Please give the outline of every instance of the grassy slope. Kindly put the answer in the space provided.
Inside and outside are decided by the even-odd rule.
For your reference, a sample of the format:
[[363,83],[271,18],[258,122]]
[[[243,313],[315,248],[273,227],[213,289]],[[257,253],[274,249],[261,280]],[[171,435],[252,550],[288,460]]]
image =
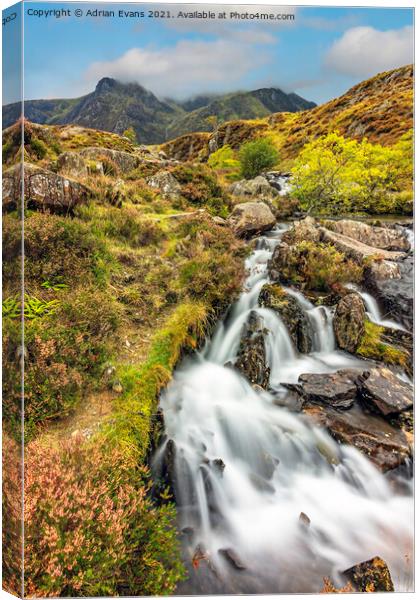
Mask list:
[[[219,145],[230,144],[235,150],[243,143],[260,136],[270,137],[278,148],[283,160],[294,158],[305,143],[313,136],[317,136],[336,130],[345,135],[359,140],[365,137],[370,141],[388,145],[395,143],[399,137],[413,126],[413,68],[411,65],[380,74],[355,86],[343,95],[322,105],[300,113],[279,113],[257,120],[237,120],[222,124],[217,131]],[[207,145],[211,135],[201,133],[187,135],[162,145],[162,149],[170,155],[181,156],[183,149],[189,148],[189,144],[195,140],[197,147],[197,155],[200,151],[204,155],[208,152]]]

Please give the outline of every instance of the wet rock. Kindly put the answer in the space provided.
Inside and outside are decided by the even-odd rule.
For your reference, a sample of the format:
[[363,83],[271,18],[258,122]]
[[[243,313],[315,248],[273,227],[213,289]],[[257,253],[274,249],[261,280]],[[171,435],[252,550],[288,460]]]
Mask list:
[[[100,147],[89,147],[84,149],[80,153],[81,156],[89,160],[96,161],[100,163],[105,163],[104,159],[111,161],[115,164],[121,173],[128,173],[136,168],[139,163],[139,158],[136,156],[127,152],[121,151]],[[102,168],[105,172],[104,166],[103,164]]]
[[410,250],[410,245],[408,240],[402,231],[385,227],[374,226],[358,221],[347,219],[336,221],[326,221],[325,226],[330,230],[358,241],[369,246],[383,250],[394,251],[401,251],[405,252]]
[[284,279],[283,274],[287,268],[289,264],[291,256],[292,251],[290,246],[285,242],[280,242],[276,247],[271,258],[268,263],[268,269],[270,278],[275,281],[279,281]]
[[304,528],[308,528],[310,525],[311,521],[309,517],[303,512],[301,512],[299,516],[299,522]]
[[239,204],[235,206],[232,213],[229,218],[229,223],[239,237],[247,238],[259,233],[272,229],[276,222],[275,217],[267,205],[262,202],[248,202]]
[[360,264],[363,264],[366,259],[375,259],[380,258],[391,261],[395,261],[404,257],[404,253],[395,251],[390,251],[370,246],[362,242],[341,234],[329,230],[324,227],[320,227],[319,229],[321,233],[321,241],[333,244],[337,249],[348,257],[353,259]]
[[232,184],[229,189],[230,193],[234,196],[245,197],[252,199],[278,199],[278,194],[274,188],[270,184],[265,177],[260,175],[250,180],[241,180]]
[[223,548],[218,550],[218,553],[224,557],[232,566],[239,570],[245,570],[246,568],[239,556],[234,549],[230,548]]
[[414,260],[411,253],[397,263],[400,274],[400,279],[390,279],[382,280],[373,278],[368,270],[366,277],[366,286],[371,293],[380,301],[386,312],[388,317],[393,319],[401,323],[408,329],[412,329],[413,325],[413,313],[414,275],[413,271],[414,265]]
[[72,177],[79,178],[87,176],[88,172],[85,161],[81,155],[75,152],[64,152],[58,156],[57,163],[57,167],[59,172]]
[[222,459],[215,459],[211,461],[217,471],[221,474],[222,474],[225,468],[225,465]]
[[288,330],[292,340],[300,353],[309,353],[312,348],[312,344],[310,327],[305,315],[296,298],[285,292],[280,286],[269,284],[265,284],[261,290],[258,301],[260,306],[272,309],[278,314]]
[[238,355],[235,366],[248,380],[252,384],[260,385],[263,389],[267,388],[269,382],[270,370],[266,363],[266,356],[264,338],[264,330],[262,320],[255,311],[252,311],[248,321],[245,325],[240,343]]
[[159,171],[154,175],[150,177],[146,180],[149,186],[153,188],[158,189],[165,198],[174,199],[178,199],[181,195],[181,186],[175,177],[168,171]]
[[343,369],[335,373],[325,374],[314,374],[312,373],[300,375],[296,389],[300,392],[307,402],[316,404],[321,403],[335,408],[346,409],[350,408],[354,403],[357,398],[359,382],[363,381],[366,375],[363,371],[356,369]]
[[275,492],[275,488],[267,481],[262,477],[255,473],[251,473],[249,476],[251,482],[256,489],[260,491],[265,492],[272,494],[276,493]]
[[323,405],[306,405],[303,410],[306,415],[317,424],[326,428],[335,439],[339,443],[352,445],[365,455],[380,469],[384,472],[395,468],[404,463],[410,455],[410,449],[406,437],[403,432],[393,427],[386,421],[380,417],[365,413],[356,405],[346,411],[342,411]]
[[338,304],[333,319],[333,327],[338,347],[351,353],[356,351],[362,339],[365,329],[365,309],[364,302],[358,293],[350,293],[343,297]]
[[381,558],[377,556],[369,560],[353,566],[342,573],[342,574],[352,585],[355,591],[360,592],[394,592],[394,587],[390,573],[386,562]]
[[[76,206],[86,203],[91,195],[90,190],[84,185],[60,175],[31,164],[25,163],[23,170],[24,182],[24,195],[25,205],[29,208],[61,214],[71,214]],[[20,195],[22,175],[22,165],[17,165],[3,172],[3,210],[15,210],[22,200]]]
[[395,415],[413,407],[413,393],[412,388],[397,377],[388,369],[384,368],[372,369],[367,378],[360,381],[360,397],[366,407],[370,410],[378,413],[386,417],[390,415]]

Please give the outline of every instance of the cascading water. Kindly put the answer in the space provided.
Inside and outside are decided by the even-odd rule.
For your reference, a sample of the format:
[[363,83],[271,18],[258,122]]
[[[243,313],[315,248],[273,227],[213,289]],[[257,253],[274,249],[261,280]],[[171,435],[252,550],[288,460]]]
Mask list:
[[357,286],[353,284],[349,284],[347,288],[357,292],[362,298],[364,302],[367,314],[371,322],[384,327],[388,327],[394,329],[402,329],[403,331],[404,327],[395,321],[389,319],[385,319],[382,315],[379,305],[377,301],[372,295],[367,292],[362,290]]
[[[174,483],[180,528],[183,532],[185,561],[189,568],[189,578],[177,590],[183,594],[320,592],[323,576],[336,574],[356,563],[380,555],[388,562],[397,590],[412,590],[411,569],[405,557],[411,551],[413,524],[412,496],[394,490],[383,475],[353,447],[337,445],[324,431],[310,423],[305,417],[286,408],[289,391],[281,384],[297,382],[301,373],[324,373],[363,364],[355,358],[336,349],[329,310],[325,307],[315,307],[298,292],[285,288],[286,292],[295,296],[313,328],[313,353],[300,355],[293,344],[286,328],[275,312],[258,306],[259,291],[268,280],[267,263],[286,226],[281,227],[259,239],[257,248],[247,260],[249,274],[242,294],[202,351],[184,360],[175,373],[173,380],[161,398],[167,440],[156,454],[153,467],[158,470],[167,453],[168,440],[172,440]],[[242,329],[253,309],[264,322],[266,355],[270,370],[270,392],[257,389],[226,363],[234,361],[238,351]],[[305,513],[311,522],[308,528],[300,513]]]

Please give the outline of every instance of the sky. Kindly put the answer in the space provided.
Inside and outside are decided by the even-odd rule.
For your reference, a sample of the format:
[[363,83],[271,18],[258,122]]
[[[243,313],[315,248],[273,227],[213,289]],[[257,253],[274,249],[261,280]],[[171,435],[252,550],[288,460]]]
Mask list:
[[[287,92],[294,92],[319,104],[343,93],[351,86],[379,72],[413,62],[413,10],[406,8],[290,7],[268,6],[162,5],[132,4],[128,5],[30,2],[24,4],[25,51],[25,99],[77,97],[92,92],[101,77],[112,77],[124,82],[138,82],[161,98],[181,100],[201,94],[215,94],[277,86]],[[194,11],[264,13],[293,13],[295,20],[253,21],[241,19],[177,19],[178,11]],[[171,10],[171,18],[119,18],[117,10],[144,11],[147,15],[149,10]],[[8,85],[6,80],[3,103],[15,102],[19,96],[16,85]],[[40,15],[39,11],[62,10],[71,10],[71,16],[59,17]],[[96,9],[116,12],[111,18],[88,16],[85,12]],[[12,59],[10,52],[5,55],[5,73]],[[83,16],[77,17],[73,12],[77,8],[83,11]]]

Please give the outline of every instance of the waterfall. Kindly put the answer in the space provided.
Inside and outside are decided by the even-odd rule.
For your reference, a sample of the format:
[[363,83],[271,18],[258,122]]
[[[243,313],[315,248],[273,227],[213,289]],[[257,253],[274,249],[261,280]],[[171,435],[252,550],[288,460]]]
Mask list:
[[[312,328],[313,351],[306,355],[300,354],[295,347],[284,324],[275,312],[257,305],[260,290],[269,280],[267,264],[286,227],[282,226],[262,237],[246,263],[248,274],[243,291],[202,351],[184,359],[161,398],[167,440],[156,455],[153,467],[157,473],[170,439],[175,445],[174,483],[180,528],[183,532],[183,550],[190,577],[178,588],[181,594],[317,592],[322,588],[322,576],[339,572],[358,562],[379,555],[388,562],[397,590],[406,591],[412,588],[411,576],[403,555],[411,549],[413,525],[413,505],[410,495],[397,492],[369,460],[352,447],[337,444],[325,431],[309,422],[302,414],[291,412],[284,401],[290,393],[286,384],[297,382],[300,374],[333,372],[340,368],[365,364],[354,357],[336,349],[330,308],[315,306],[296,290],[283,288],[297,299]],[[253,309],[264,322],[266,355],[270,373],[269,391],[255,388],[238,372],[226,364],[237,356],[242,329]],[[197,552],[201,560],[197,569],[190,566]],[[310,517],[310,528],[302,522],[301,512]]]
[[377,301],[372,295],[367,292],[362,290],[358,286],[351,284],[346,286],[347,288],[357,292],[362,298],[364,302],[367,314],[370,320],[374,323],[381,326],[390,328],[404,330],[403,326],[395,321],[389,319],[385,319],[382,314],[381,310]]

